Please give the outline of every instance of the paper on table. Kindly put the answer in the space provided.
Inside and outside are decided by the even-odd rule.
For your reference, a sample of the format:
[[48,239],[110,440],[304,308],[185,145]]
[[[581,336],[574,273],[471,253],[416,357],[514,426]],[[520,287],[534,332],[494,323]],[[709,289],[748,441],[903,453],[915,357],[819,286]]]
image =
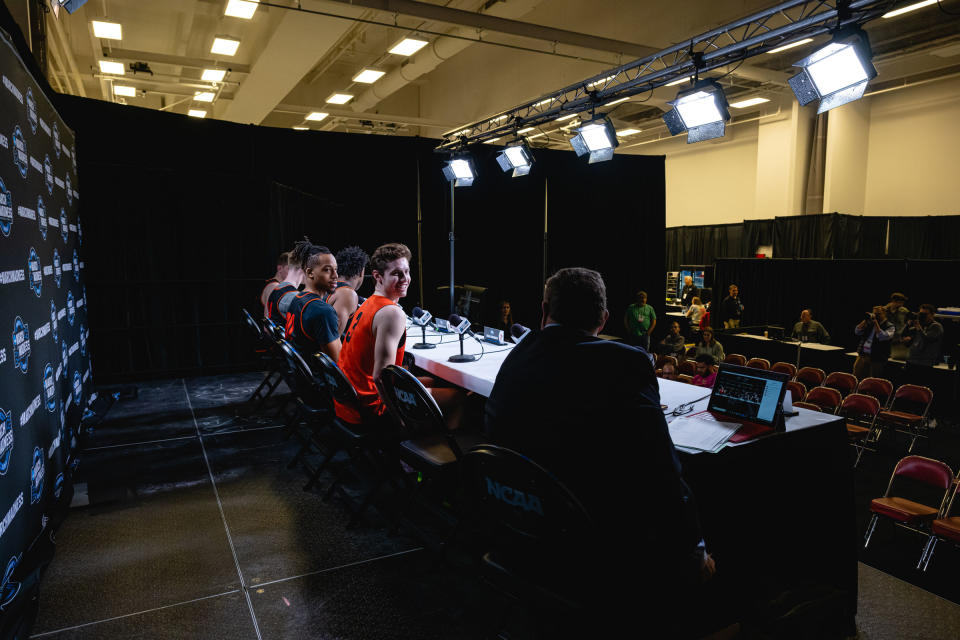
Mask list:
[[700,414],[695,416],[676,419],[668,425],[669,431],[675,446],[713,452],[719,451],[740,426],[738,423],[729,423],[717,421],[708,414]]

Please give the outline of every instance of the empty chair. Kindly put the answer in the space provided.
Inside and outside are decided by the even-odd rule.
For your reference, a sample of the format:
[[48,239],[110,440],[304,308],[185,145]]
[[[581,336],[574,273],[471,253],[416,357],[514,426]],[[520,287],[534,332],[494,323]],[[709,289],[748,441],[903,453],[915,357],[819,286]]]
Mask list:
[[746,364],[747,360],[744,355],[732,353],[731,354],[727,354],[723,360],[724,363],[733,364],[743,366]]
[[848,395],[855,392],[858,386],[858,380],[853,374],[844,372],[831,372],[825,379],[821,386],[832,388],[837,390],[844,396]]
[[[882,497],[873,499],[870,505],[872,516],[865,537],[864,549],[868,547],[877,523],[881,516],[892,520],[899,525],[911,530],[922,533],[929,533],[929,524],[942,513],[949,497],[953,484],[954,476],[952,471],[944,462],[919,456],[906,456],[898,462],[889,480],[887,489]],[[942,492],[942,497],[936,507],[891,494],[895,478],[907,478]]]
[[690,360],[685,360],[679,364],[678,373],[681,374],[691,376],[695,375],[696,371],[696,366],[694,361]]
[[769,360],[762,358],[752,358],[747,361],[745,366],[751,368],[755,368],[765,370],[769,370],[771,366]]
[[797,371],[797,367],[793,364],[785,362],[780,361],[773,364],[770,369],[775,372],[787,374],[791,379],[796,375]]
[[876,398],[861,394],[853,393],[845,397],[837,413],[846,418],[846,425],[849,443],[858,451],[854,466],[858,465],[863,452],[871,438],[880,409],[880,405]]
[[904,384],[899,387],[894,395],[888,410],[882,411],[879,415],[879,423],[881,427],[889,425],[894,427],[899,431],[907,434],[912,437],[908,452],[912,451],[918,437],[926,437],[922,431],[926,429],[929,409],[933,399],[933,391],[927,387],[910,384]]
[[246,309],[242,308],[242,319],[244,323],[253,333],[256,340],[256,350],[267,367],[267,372],[264,378],[248,399],[246,403],[254,405],[249,414],[256,413],[272,394],[283,379],[284,364],[282,359],[278,356],[275,343],[272,337],[267,335],[261,326]]
[[804,384],[796,381],[791,380],[786,385],[787,390],[791,393],[791,401],[795,407],[798,402],[803,402],[807,394],[807,390]]
[[955,545],[960,544],[960,516],[951,516],[958,491],[960,491],[960,484],[957,484],[948,505],[943,514],[931,523],[931,532],[917,567],[926,571],[935,549],[939,540],[949,540]]
[[842,397],[839,391],[826,387],[818,386],[810,390],[806,396],[804,402],[818,406],[823,412],[835,413],[842,403]]
[[795,380],[802,383],[808,388],[820,386],[826,377],[825,372],[821,369],[813,367],[803,367],[797,372]]
[[793,405],[794,408],[802,408],[814,411],[822,411],[821,408],[817,405],[806,402],[794,402]]
[[893,395],[894,388],[892,383],[888,380],[883,378],[869,377],[862,379],[857,388],[857,393],[873,396],[878,400],[882,409],[887,407]]

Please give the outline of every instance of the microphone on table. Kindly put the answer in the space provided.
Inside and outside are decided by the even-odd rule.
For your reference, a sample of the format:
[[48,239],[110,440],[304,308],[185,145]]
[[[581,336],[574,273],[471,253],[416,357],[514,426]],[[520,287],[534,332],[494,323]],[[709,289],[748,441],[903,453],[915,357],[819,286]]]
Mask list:
[[518,323],[516,323],[511,326],[510,330],[511,338],[515,344],[519,344],[525,337],[531,333],[530,329]]
[[480,343],[479,339],[470,329],[470,322],[468,318],[463,318],[456,314],[452,314],[448,320],[452,331],[458,334],[460,343],[460,354],[451,355],[448,359],[451,362],[470,362],[478,359],[476,355],[468,354],[463,354],[463,343],[464,335],[469,334]]
[[425,329],[432,316],[430,313],[418,306],[413,308],[411,320],[414,325],[421,327],[422,333],[422,341],[412,346],[415,349],[429,349],[436,348],[436,345],[431,343],[426,342],[425,333]]

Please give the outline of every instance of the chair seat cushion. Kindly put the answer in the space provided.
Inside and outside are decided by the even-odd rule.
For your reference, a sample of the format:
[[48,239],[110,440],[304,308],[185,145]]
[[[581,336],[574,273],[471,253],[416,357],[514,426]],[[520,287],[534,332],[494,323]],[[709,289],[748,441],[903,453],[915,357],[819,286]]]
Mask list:
[[960,517],[955,516],[947,518],[934,520],[932,524],[932,532],[945,537],[960,542]]
[[401,442],[401,452],[407,460],[410,454],[417,459],[436,467],[441,467],[456,462],[456,457],[449,445],[446,436],[442,434],[435,434]]
[[848,436],[852,438],[864,438],[870,433],[870,429],[856,424],[847,423],[846,427],[847,429]]
[[906,523],[913,523],[933,518],[937,513],[937,509],[904,498],[894,497],[885,497],[871,500],[870,511]]
[[916,425],[923,422],[923,417],[919,415],[900,411],[881,411],[878,415],[883,420],[900,424],[911,425]]

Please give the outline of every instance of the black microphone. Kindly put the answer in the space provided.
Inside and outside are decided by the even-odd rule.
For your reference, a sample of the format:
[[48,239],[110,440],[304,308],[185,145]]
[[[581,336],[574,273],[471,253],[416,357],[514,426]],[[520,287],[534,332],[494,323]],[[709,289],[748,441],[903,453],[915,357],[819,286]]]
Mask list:
[[451,356],[447,359],[452,362],[469,362],[477,360],[477,356],[463,353],[463,338],[464,334],[469,334],[480,343],[479,339],[470,329],[470,323],[469,319],[463,318],[456,314],[452,314],[448,319],[451,329],[459,335],[460,345],[460,354]]
[[511,326],[510,331],[511,338],[515,344],[519,344],[531,331],[530,329],[518,323],[516,323]]
[[412,320],[413,324],[421,327],[422,333],[422,341],[413,345],[412,348],[417,349],[429,349],[436,348],[435,344],[426,342],[425,331],[426,325],[432,317],[430,313],[418,306],[413,308],[412,313]]

